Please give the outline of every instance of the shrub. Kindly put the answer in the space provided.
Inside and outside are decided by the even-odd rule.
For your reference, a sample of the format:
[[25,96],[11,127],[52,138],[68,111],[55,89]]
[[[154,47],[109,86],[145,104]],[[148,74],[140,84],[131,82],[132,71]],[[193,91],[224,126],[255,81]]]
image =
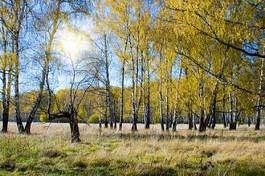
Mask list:
[[39,116],[39,120],[42,122],[47,122],[48,120],[47,115],[43,112],[41,112]]
[[99,121],[99,117],[98,113],[95,113],[91,115],[88,119],[88,123],[98,123]]

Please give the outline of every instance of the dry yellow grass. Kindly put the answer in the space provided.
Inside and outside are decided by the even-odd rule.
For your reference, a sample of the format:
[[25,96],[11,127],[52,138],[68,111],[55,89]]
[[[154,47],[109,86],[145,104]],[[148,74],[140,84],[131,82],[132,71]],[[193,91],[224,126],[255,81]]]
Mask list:
[[[1,141],[0,146],[3,150],[0,150],[0,173],[7,174],[28,175],[26,174],[38,175],[265,175],[265,168],[265,132],[263,128],[260,132],[242,125],[237,131],[222,130],[220,126],[215,130],[209,130],[205,133],[199,133],[195,131],[186,130],[187,125],[179,125],[176,133],[168,132],[161,132],[158,125],[146,131],[140,124],[138,132],[131,133],[130,128],[130,124],[126,124],[123,131],[119,131],[106,129],[99,130],[97,125],[80,124],[81,144],[70,144],[70,133],[68,124],[33,124],[32,135],[28,136],[22,135],[17,135],[15,124],[10,123],[10,134],[0,134]],[[9,161],[15,166],[11,170]]]

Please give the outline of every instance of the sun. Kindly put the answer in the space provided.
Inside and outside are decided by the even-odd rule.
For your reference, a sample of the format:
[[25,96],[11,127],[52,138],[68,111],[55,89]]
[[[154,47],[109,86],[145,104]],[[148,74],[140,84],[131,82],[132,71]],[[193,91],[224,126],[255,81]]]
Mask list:
[[58,32],[56,46],[56,50],[60,52],[64,57],[73,60],[78,60],[83,52],[89,50],[90,44],[90,43],[86,36],[83,34],[79,32],[75,31],[68,27],[65,27]]

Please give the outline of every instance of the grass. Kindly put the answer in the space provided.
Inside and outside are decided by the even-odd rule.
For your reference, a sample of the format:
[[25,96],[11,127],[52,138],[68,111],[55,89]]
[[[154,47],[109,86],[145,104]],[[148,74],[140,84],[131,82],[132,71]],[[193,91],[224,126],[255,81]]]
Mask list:
[[114,130],[106,129],[98,130],[97,126],[80,125],[82,143],[78,144],[71,144],[70,142],[68,125],[64,124],[33,124],[33,134],[29,136],[16,134],[15,124],[11,124],[9,134],[0,134],[0,175],[144,175],[252,175],[265,175],[265,130],[256,131],[242,127],[237,131],[232,132],[227,130],[209,130],[203,134],[193,131],[185,130],[186,126],[180,127],[176,133],[159,132],[158,127],[154,127],[149,130],[144,130],[140,127],[139,131],[135,133],[131,133],[128,126],[125,125],[125,130],[118,132]]

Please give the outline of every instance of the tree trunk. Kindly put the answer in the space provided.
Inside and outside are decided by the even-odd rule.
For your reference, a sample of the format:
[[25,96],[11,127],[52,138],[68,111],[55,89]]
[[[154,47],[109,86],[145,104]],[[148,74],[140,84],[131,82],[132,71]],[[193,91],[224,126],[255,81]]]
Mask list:
[[[136,70],[135,70],[138,65],[139,64],[135,64],[135,60],[133,56],[133,53],[132,55],[132,89],[133,87],[132,94],[132,129],[130,130],[135,131],[137,131],[137,109],[136,111],[137,105],[137,101],[136,103],[137,97],[137,77],[138,75]],[[131,47],[131,53],[133,52],[132,49],[132,44]],[[138,68],[137,69],[138,71]]]
[[215,88],[212,96],[211,108],[210,113],[211,117],[210,126],[213,130],[214,129],[216,124],[216,111],[217,97],[219,85],[219,82],[216,82]]
[[223,109],[222,115],[224,127],[225,129],[227,126],[226,116],[225,113],[226,109],[225,106],[226,102],[225,95],[225,86],[223,86],[223,91],[222,89],[223,93],[222,106],[222,111]]
[[232,130],[236,130],[236,116],[235,101],[235,96],[233,92],[231,93],[230,94],[230,111],[231,109],[230,114],[230,120],[229,129]]
[[166,110],[166,130],[169,131],[170,125],[169,110],[169,84],[168,86],[169,82],[168,84],[169,80],[168,75],[167,73],[166,84],[166,94],[165,98]]
[[176,88],[177,88],[176,91],[176,97],[175,108],[173,117],[172,130],[175,131],[176,131],[177,121],[179,111],[180,113],[179,100],[179,90],[180,80],[182,75],[181,60],[180,61],[179,66],[180,68],[178,78],[176,82],[177,83]]
[[111,96],[110,87],[108,90],[109,94],[108,92],[109,96],[108,94],[108,107],[109,111],[110,123],[110,128],[113,129],[114,125],[114,114],[112,106],[113,101],[112,100],[112,94]]
[[[121,132],[122,128],[123,121],[124,109],[124,87],[125,71],[125,58],[122,58],[122,68],[121,73],[122,79],[121,77],[122,81],[121,90],[120,103],[120,107],[119,122],[119,129]],[[125,41],[124,54],[127,50],[128,40],[129,40],[129,36],[127,36]]]
[[172,131],[175,132],[176,131],[177,123],[177,111],[175,108],[173,116],[172,128]]
[[79,128],[78,124],[77,113],[73,106],[74,105],[70,105],[69,109],[69,113],[70,117],[69,118],[70,122],[71,136],[71,142],[73,143],[77,143],[81,142],[80,137]]
[[108,98],[106,94],[105,96],[105,102],[104,106],[105,110],[104,115],[104,127],[107,128],[108,128]]
[[6,133],[8,128],[8,116],[7,112],[8,110],[6,104],[7,104],[6,95],[6,53],[4,52],[3,60],[2,73],[2,104],[3,110],[2,115],[3,119],[2,117],[3,122],[2,131],[4,133]]
[[[101,110],[103,99],[102,101],[102,96],[99,96],[98,94],[97,99],[97,107],[98,119],[98,123],[100,131],[101,131],[102,125],[102,114]],[[99,72],[97,72],[95,77],[97,78],[96,81],[96,87],[98,87],[99,89],[100,85],[100,79],[98,73]],[[89,103],[89,107],[92,107],[92,103],[90,101]],[[89,110],[89,112],[92,112],[92,110]]]
[[216,97],[214,97],[214,101],[212,107],[213,105],[212,110],[212,117],[211,124],[211,128],[214,129],[216,125]]
[[100,116],[102,115],[99,115],[99,120],[98,124],[99,122],[98,126],[99,124],[99,129],[103,128],[102,127],[101,117]]
[[262,61],[260,69],[259,83],[258,94],[257,106],[256,113],[256,118],[257,122],[256,120],[255,130],[260,130],[260,123],[261,119],[262,107],[261,108],[262,104],[262,91],[263,77],[264,73],[263,75],[264,63],[264,58],[261,58],[261,63]]
[[14,47],[16,56],[15,63],[15,106],[16,120],[19,134],[20,133],[24,133],[24,128],[21,117],[20,106],[20,102],[19,95],[20,97],[19,90],[19,72],[20,68],[19,53],[19,32],[17,31],[15,35],[14,43],[15,45]]
[[11,89],[13,76],[12,75],[13,67],[13,63],[9,63],[8,78],[6,93],[5,102],[6,102],[5,107],[3,111],[3,130],[1,131],[6,132],[7,132],[8,128],[8,123],[9,115],[10,105]]
[[137,120],[136,105],[136,88],[135,81],[136,81],[133,77],[133,91],[132,95],[133,93],[132,98],[132,131],[137,131]]
[[146,119],[147,121],[146,114],[146,99],[145,95],[146,91],[145,93],[145,87],[143,90],[143,102],[142,106],[143,114],[143,121],[145,126],[146,124]]
[[119,129],[121,132],[122,128],[123,121],[124,107],[124,84],[125,68],[125,59],[123,59],[122,68],[122,74],[121,72],[122,76],[122,85],[121,89],[120,104],[120,112],[119,125]]
[[37,98],[27,119],[27,122],[25,128],[25,132],[28,134],[32,133],[31,132],[31,125],[33,121],[40,106],[42,98],[43,98],[43,93],[44,89],[45,81],[46,80],[48,92],[49,96],[48,97],[47,116],[49,120],[51,112],[51,91],[49,85],[49,68],[50,60],[54,38],[58,28],[60,9],[61,5],[61,1],[58,1],[56,5],[56,9],[53,21],[52,30],[50,34],[49,35],[49,39],[46,50],[45,55],[44,65],[43,67],[41,79],[39,87],[39,90]]
[[[2,123],[3,123],[2,130],[3,133],[6,133],[8,128],[8,121],[9,117],[8,116],[9,108],[7,106],[7,101],[8,101],[6,96],[7,94],[7,81],[6,77],[7,65],[7,48],[6,33],[3,27],[2,29],[2,39],[3,45],[2,68],[2,108],[3,106],[2,119],[3,120]],[[7,76],[11,76],[11,73],[10,75]],[[10,70],[10,67],[9,68]]]
[[[136,131],[137,129],[137,123],[136,125],[137,121],[136,106],[136,89],[135,80],[134,76],[133,77],[133,86],[132,101],[132,131]],[[133,75],[134,75],[134,65],[133,63]]]
[[2,116],[3,114],[3,120],[2,118],[3,122],[1,123],[3,123],[2,130],[3,133],[7,133],[8,129],[8,123],[9,113],[7,112],[7,108],[4,108],[3,111]]
[[[114,117],[112,105],[113,101],[112,103],[112,96],[110,84],[109,73],[109,62],[108,51],[107,36],[108,35],[104,34],[104,49],[105,65],[106,82],[105,84],[106,88],[106,105],[108,109],[109,114],[108,114],[110,118],[109,117],[110,123],[110,127],[112,130],[114,122]],[[105,123],[105,127],[107,126]],[[106,118],[105,120],[107,120]]]
[[[237,110],[237,104],[236,100],[237,101],[236,97],[235,92],[236,91],[232,90],[229,95],[230,101],[230,119],[229,130],[236,130],[236,123],[237,123],[236,118],[237,114],[236,116]],[[234,72],[234,69],[236,69],[236,65],[233,65],[231,71],[231,77],[233,81],[236,79]]]
[[[134,59],[133,55],[132,42],[131,45],[131,51],[133,63],[132,64],[133,70],[132,74],[133,74],[133,110],[133,114],[132,123],[133,123],[132,127],[132,131],[137,131],[137,124],[139,111],[142,97],[142,81],[141,79],[141,83],[139,101],[138,100],[138,91],[139,73],[139,55],[140,50],[139,46],[140,42],[140,34],[139,25],[138,27],[137,33],[136,48],[136,56]],[[141,58],[143,59],[143,54]],[[140,12],[138,15],[140,16]]]
[[116,116],[117,118],[117,114],[116,110],[117,108],[115,99],[113,97],[113,109],[114,123],[114,129],[117,129],[117,119]]
[[206,123],[207,120],[205,120],[205,116],[204,103],[204,86],[202,82],[201,82],[199,86],[199,92],[200,102],[201,100],[200,105],[200,119],[199,132],[203,132],[206,131],[207,124]]
[[46,77],[46,82],[48,94],[48,100],[47,107],[47,111],[46,113],[49,120],[50,118],[51,111],[52,99],[52,92],[50,87],[49,78],[49,67],[48,65],[48,69],[47,69],[45,77]]
[[202,132],[206,131],[207,124],[205,122],[205,110],[202,108],[201,107],[200,114],[200,120],[199,131]]
[[146,118],[145,123],[145,129],[149,129],[150,128],[151,116],[150,98],[150,67],[148,57],[146,62],[147,74],[147,98],[146,96],[147,100],[147,103],[145,109],[146,109],[145,118]]
[[162,87],[163,85],[162,70],[161,66],[162,68],[162,54],[160,50],[160,63],[159,67],[160,71],[159,76],[160,80],[159,81],[159,104],[160,118],[161,130],[164,131],[164,119],[163,115],[164,117],[163,110],[163,98]]
[[163,103],[162,88],[162,84],[161,86],[162,82],[163,81],[160,81],[159,90],[159,104],[160,118],[161,130],[164,131],[164,124],[163,109]]
[[39,107],[40,106],[43,95],[44,86],[45,82],[45,77],[47,70],[47,63],[48,65],[47,61],[45,61],[45,65],[43,69],[42,74],[40,85],[38,96],[30,113],[28,117],[27,122],[25,128],[25,132],[28,134],[32,133],[31,132],[31,125],[35,117]]
[[188,117],[188,124],[189,128],[187,129],[192,130],[193,128],[193,122],[192,113],[190,109],[189,108]]
[[[145,80],[145,62],[144,55],[143,51],[139,52],[141,53],[140,66],[141,70],[140,68],[140,88],[139,92],[140,91],[138,100],[137,105],[137,118],[138,116],[141,105],[142,104],[143,115],[144,123],[147,123],[145,122],[146,118],[146,105],[145,107],[146,103],[145,90],[145,84],[144,86]],[[138,78],[139,70],[137,69],[136,74],[136,78]],[[138,61],[136,66],[137,67],[138,67]]]
[[257,122],[256,120],[255,130],[260,130],[260,126],[261,112],[261,108],[259,107],[257,107],[256,117],[257,119],[256,118]]
[[252,126],[251,125],[251,119],[252,118],[248,117],[248,127]]

